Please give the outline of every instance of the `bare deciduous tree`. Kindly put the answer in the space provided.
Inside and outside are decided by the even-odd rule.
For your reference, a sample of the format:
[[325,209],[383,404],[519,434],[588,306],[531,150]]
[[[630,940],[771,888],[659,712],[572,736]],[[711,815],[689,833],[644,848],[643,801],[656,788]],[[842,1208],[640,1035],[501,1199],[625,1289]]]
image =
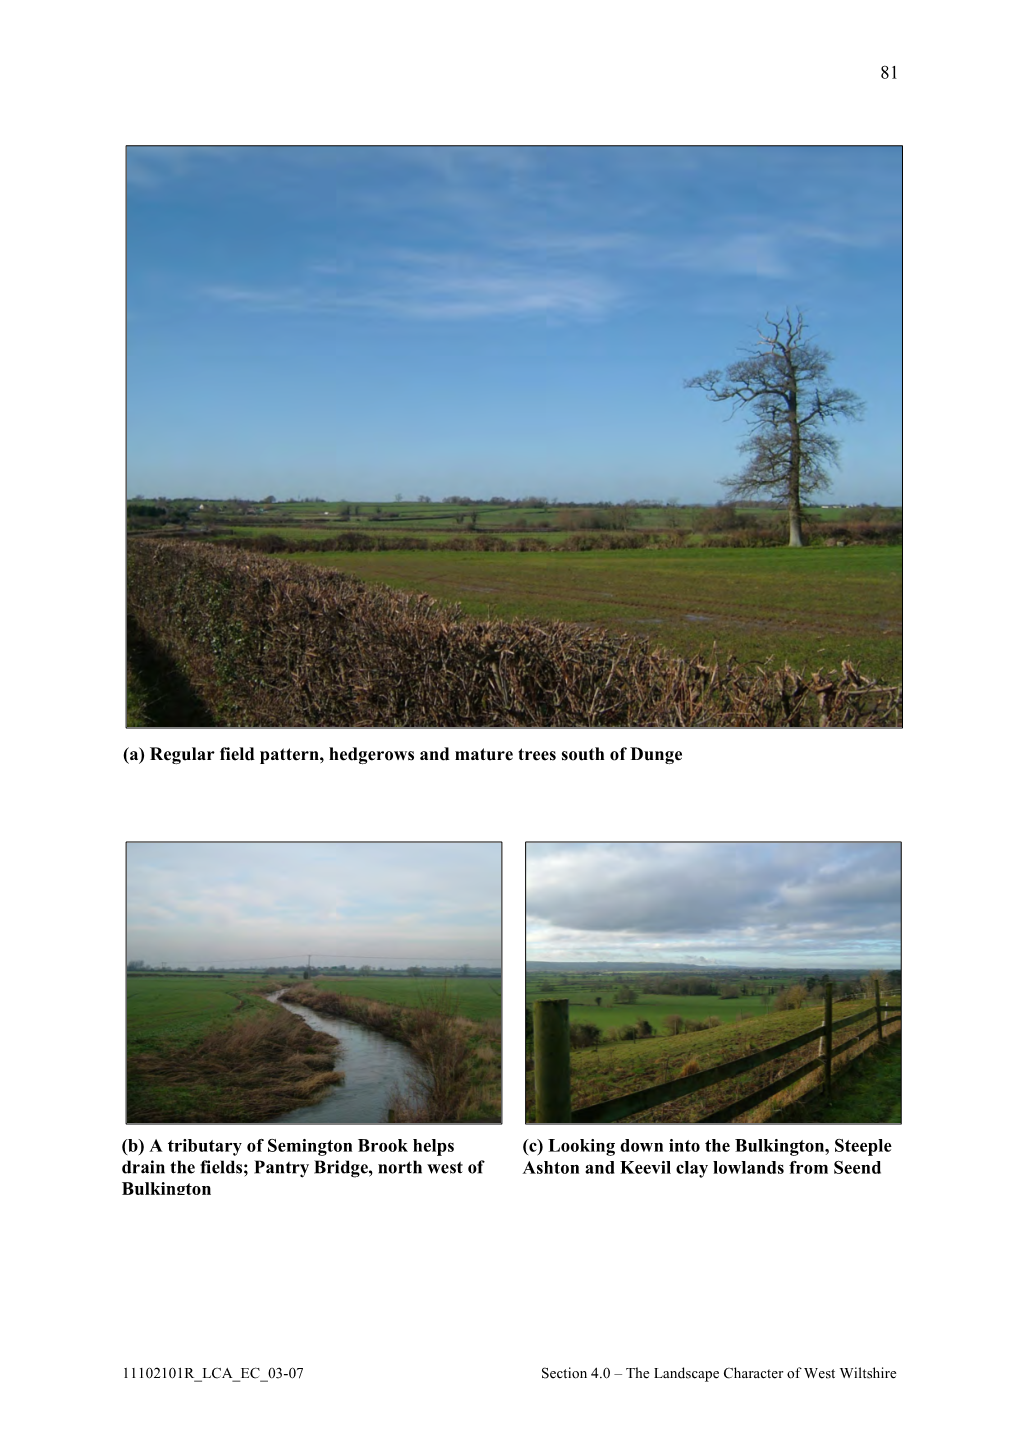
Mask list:
[[724,483],[733,501],[764,497],[784,503],[789,512],[790,546],[802,547],[802,499],[830,486],[829,466],[838,462],[839,442],[824,429],[832,420],[861,418],[864,403],[853,392],[832,386],[827,372],[832,356],[804,336],[804,315],[787,311],[781,320],[766,319],[754,348],[724,371],[712,370],[685,382],[686,387],[704,390],[714,401],[732,401],[734,413],[749,407],[749,433],[739,448],[748,458],[742,473]]

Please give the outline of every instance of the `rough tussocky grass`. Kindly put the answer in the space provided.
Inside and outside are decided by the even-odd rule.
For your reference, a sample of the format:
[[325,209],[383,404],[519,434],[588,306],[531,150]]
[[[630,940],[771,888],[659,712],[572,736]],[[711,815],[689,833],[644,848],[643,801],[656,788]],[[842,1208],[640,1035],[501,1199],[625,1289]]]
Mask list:
[[256,993],[265,986],[264,981],[190,977],[139,977],[129,972],[127,986],[127,1122],[251,1122],[267,1120],[317,1099],[325,1089],[344,1079],[334,1066],[338,1048],[334,1038],[312,1030],[295,1016],[262,1000]]

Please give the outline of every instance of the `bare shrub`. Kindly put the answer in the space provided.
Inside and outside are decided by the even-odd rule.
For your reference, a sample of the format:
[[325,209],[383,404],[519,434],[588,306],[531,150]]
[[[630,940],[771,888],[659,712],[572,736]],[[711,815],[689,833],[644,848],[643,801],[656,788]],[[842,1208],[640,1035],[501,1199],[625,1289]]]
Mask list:
[[806,987],[801,984],[793,984],[778,991],[774,1001],[774,1010],[779,1011],[800,1009],[808,999],[809,994]]

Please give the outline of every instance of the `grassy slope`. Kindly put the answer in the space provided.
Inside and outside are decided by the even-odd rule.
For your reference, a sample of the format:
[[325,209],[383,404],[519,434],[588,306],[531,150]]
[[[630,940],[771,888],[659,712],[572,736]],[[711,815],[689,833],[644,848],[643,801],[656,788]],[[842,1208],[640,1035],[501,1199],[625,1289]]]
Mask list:
[[834,1084],[832,1101],[827,1104],[821,1090],[816,1088],[801,1100],[783,1108],[770,1120],[786,1123],[858,1123],[877,1124],[901,1122],[902,1038],[897,1032],[886,1045],[871,1048],[849,1065]]
[[441,599],[460,602],[467,615],[586,622],[650,636],[658,644],[680,655],[710,650],[713,644],[748,664],[788,661],[801,670],[837,667],[846,657],[880,680],[897,680],[901,669],[901,547],[848,547],[840,549],[676,550],[571,553],[379,552],[308,554],[295,558],[405,590],[425,591]]
[[[814,1029],[824,1020],[821,1006],[780,1013],[699,1033],[612,1044],[595,1050],[574,1051],[571,1057],[571,1096],[574,1109],[644,1089],[678,1077],[686,1062],[695,1061],[702,1071]],[[754,1071],[685,1098],[628,1118],[626,1124],[653,1122],[690,1122],[717,1109],[773,1079]],[[803,1056],[796,1050],[780,1060],[783,1071],[790,1070],[817,1052],[817,1042],[809,1043]],[[836,1021],[863,1010],[862,1001],[835,1003],[832,1013]],[[533,1072],[528,1072],[527,1113],[529,1121],[534,1117]]]

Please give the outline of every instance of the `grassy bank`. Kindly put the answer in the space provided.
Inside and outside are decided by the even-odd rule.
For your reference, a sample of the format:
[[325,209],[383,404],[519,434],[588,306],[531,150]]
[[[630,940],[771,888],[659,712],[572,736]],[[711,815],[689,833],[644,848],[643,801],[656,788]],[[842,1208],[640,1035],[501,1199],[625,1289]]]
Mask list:
[[310,1029],[295,1016],[262,1000],[256,993],[262,983],[203,977],[156,977],[140,979],[129,975],[127,997],[127,1122],[217,1123],[265,1121],[317,1100],[329,1087],[342,1081],[342,1073],[333,1069],[338,1049],[334,1038]]
[[440,988],[420,992],[415,1006],[400,1006],[336,989],[331,979],[318,979],[285,990],[282,998],[323,1014],[343,1017],[380,1032],[402,1043],[412,1052],[417,1063],[417,1077],[408,1090],[394,1094],[393,1105],[397,1122],[450,1122],[499,1121],[501,1114],[501,1028],[498,1020],[477,1021],[457,1012],[454,1000]]
[[902,1053],[901,1036],[898,1031],[884,1046],[871,1048],[845,1068],[829,1102],[818,1086],[800,1100],[783,1108],[770,1120],[786,1123],[824,1123],[835,1124],[856,1123],[877,1124],[900,1123],[902,1119]]

